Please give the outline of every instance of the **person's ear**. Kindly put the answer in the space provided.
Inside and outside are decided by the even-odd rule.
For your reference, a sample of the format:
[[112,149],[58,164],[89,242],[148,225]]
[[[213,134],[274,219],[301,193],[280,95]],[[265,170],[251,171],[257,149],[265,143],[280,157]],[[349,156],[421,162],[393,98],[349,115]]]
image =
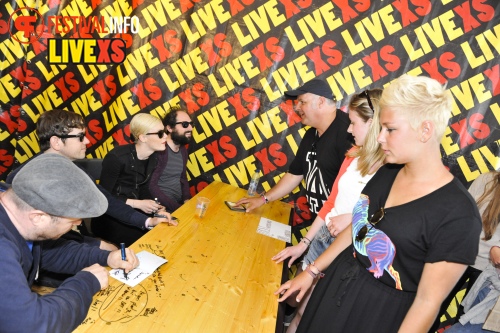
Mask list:
[[434,125],[431,121],[427,120],[426,120],[422,122],[421,126],[420,141],[425,143],[426,142],[433,136],[434,129]]
[[44,228],[47,223],[51,220],[50,216],[46,213],[42,211],[38,210],[33,210],[35,211],[30,212],[28,216],[30,221],[34,227],[39,228]]
[[54,135],[55,136],[51,136],[49,140],[50,146],[53,150],[60,151],[62,148],[63,144],[62,140],[58,137]]
[[326,102],[326,98],[322,96],[319,96],[318,99],[318,107],[320,107],[324,106]]

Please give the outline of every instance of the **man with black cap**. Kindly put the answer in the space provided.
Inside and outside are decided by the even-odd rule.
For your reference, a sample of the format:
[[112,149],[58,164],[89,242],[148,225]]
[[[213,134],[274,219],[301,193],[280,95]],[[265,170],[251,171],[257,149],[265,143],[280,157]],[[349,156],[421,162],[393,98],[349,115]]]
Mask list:
[[320,79],[313,79],[295,90],[285,92],[286,97],[297,100],[295,110],[301,118],[302,125],[310,126],[301,142],[295,158],[292,162],[288,171],[273,188],[259,198],[242,198],[236,204],[246,204],[248,212],[270,201],[277,200],[290,193],[304,178],[306,185],[306,195],[312,217],[310,221],[313,221],[327,199],[331,189],[347,151],[352,145],[352,136],[347,131],[350,122],[347,114],[336,108],[336,102],[331,89],[327,82]]
[[[11,188],[0,195],[0,266],[2,271],[0,275],[0,332],[71,332],[81,323],[86,316],[94,294],[108,286],[108,272],[103,266],[123,269],[127,272],[138,266],[139,262],[132,250],[126,249],[126,261],[122,260],[120,249],[112,252],[84,244],[58,238],[86,217],[94,217],[103,214],[107,208],[107,200],[88,176],[68,159],[56,154],[43,154],[31,161],[14,178]],[[76,274],[63,282],[59,288],[47,295],[41,296],[29,290],[41,267],[56,272]]]

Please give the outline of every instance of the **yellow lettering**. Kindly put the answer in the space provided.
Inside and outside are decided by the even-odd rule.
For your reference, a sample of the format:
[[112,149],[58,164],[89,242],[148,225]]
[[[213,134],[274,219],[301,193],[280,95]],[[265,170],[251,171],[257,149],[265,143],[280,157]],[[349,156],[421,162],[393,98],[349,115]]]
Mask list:
[[[176,89],[180,87],[180,85],[179,81],[172,81],[167,71],[163,68],[159,72],[164,81],[167,86],[168,89],[172,92],[176,90]],[[119,66],[118,69],[120,68]]]
[[[95,55],[95,46],[97,45],[97,41],[94,39],[83,39],[80,41],[84,41],[84,62],[87,63],[95,63],[97,59]],[[81,57],[81,52],[80,54],[76,53],[78,54],[78,59],[82,58]],[[81,47],[79,47],[77,52],[81,50]],[[74,50],[72,50],[71,53],[73,55]],[[70,39],[68,40],[72,41],[75,39]],[[70,50],[72,49],[70,46]]]
[[[390,36],[391,35],[402,29],[402,27],[401,23],[395,20],[393,14],[392,16],[393,9],[391,5],[387,5],[379,10],[378,13],[388,32]],[[368,31],[373,32],[368,26],[367,25]],[[375,34],[372,35],[376,38],[377,38]],[[376,40],[379,41],[379,39]]]
[[6,74],[0,77],[0,101],[4,103],[8,103],[10,101],[9,94],[13,97],[17,97],[21,92],[22,91],[20,87],[16,86],[12,81],[12,77],[10,74]]
[[458,144],[454,142],[454,141],[450,136],[452,133],[451,128],[447,127],[441,141],[441,144],[444,150],[444,151],[448,156],[458,151],[460,149],[459,148]]
[[454,21],[453,20],[455,16],[453,11],[449,10],[439,16],[439,19],[450,41],[452,41],[457,38],[463,35],[464,33],[465,32],[461,28],[457,28]]

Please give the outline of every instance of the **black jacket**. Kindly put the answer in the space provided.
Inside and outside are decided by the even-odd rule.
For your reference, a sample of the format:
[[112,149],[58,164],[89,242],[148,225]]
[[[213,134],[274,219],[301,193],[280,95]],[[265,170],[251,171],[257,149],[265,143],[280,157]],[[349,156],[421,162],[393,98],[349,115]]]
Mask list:
[[[157,164],[157,153],[152,154],[146,161],[139,161],[134,143],[116,147],[105,156],[103,163],[100,179],[100,185],[110,192],[113,195],[124,201],[128,199],[153,199],[149,190],[149,183],[152,174]],[[143,164],[147,164],[145,168],[141,167]]]

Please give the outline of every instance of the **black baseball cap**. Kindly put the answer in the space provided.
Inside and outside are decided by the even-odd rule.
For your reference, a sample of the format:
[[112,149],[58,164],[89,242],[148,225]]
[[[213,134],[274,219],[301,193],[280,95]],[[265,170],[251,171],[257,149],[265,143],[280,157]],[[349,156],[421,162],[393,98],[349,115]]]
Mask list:
[[328,83],[323,80],[319,79],[314,79],[305,83],[300,87],[294,90],[286,91],[284,93],[286,96],[292,99],[296,99],[300,95],[307,93],[311,93],[317,95],[322,96],[328,99],[336,100]]

